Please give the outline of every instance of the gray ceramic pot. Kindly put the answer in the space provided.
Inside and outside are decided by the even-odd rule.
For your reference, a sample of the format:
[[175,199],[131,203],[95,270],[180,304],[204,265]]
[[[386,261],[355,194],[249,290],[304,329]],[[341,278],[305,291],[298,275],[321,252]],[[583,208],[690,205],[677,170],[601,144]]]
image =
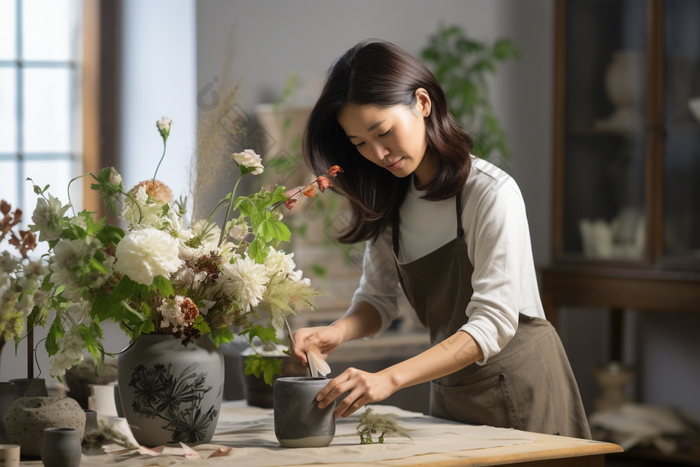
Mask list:
[[17,397],[35,397],[48,396],[48,393],[44,378],[34,378],[32,379],[14,379],[10,380],[15,386]]
[[330,445],[335,433],[335,420],[333,414],[336,406],[335,402],[323,409],[319,409],[316,395],[325,387],[329,380],[322,377],[317,378],[305,377],[287,377],[277,379],[274,386],[274,424],[276,437],[283,447],[322,447]]
[[48,428],[44,430],[44,434],[41,452],[42,461],[45,467],[77,467],[80,465],[82,454],[81,442],[78,431],[72,428]]
[[115,405],[117,412],[118,417],[124,418],[124,412],[121,403],[121,397],[119,391],[119,387],[117,383],[115,386],[114,384],[114,393]]
[[3,418],[5,414],[10,408],[17,398],[16,391],[14,383],[8,382],[0,382],[0,444],[11,444],[11,441],[7,433]]
[[218,419],[223,392],[224,374],[224,358],[209,336],[202,337],[184,347],[173,335],[141,335],[131,347],[120,355],[118,361],[118,381],[122,409],[135,438],[142,445],[153,447],[172,442],[182,442],[192,446],[209,442],[213,436]]
[[86,415],[85,428],[84,432],[87,433],[91,431],[99,430],[99,426],[97,416],[97,411],[89,409],[84,409],[85,415]]

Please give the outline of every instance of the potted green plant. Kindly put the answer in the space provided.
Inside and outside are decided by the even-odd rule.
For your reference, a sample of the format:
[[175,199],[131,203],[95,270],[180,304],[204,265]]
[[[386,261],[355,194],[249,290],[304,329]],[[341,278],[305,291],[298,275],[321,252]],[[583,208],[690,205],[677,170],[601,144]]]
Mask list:
[[491,44],[470,38],[459,25],[450,26],[440,25],[437,32],[429,36],[428,44],[421,52],[421,57],[432,69],[436,78],[445,91],[449,110],[474,140],[474,154],[488,160],[493,160],[497,156],[503,159],[510,158],[505,134],[493,110],[490,100],[487,76],[496,72],[496,64],[511,58],[518,58],[521,54],[509,39],[499,39]]

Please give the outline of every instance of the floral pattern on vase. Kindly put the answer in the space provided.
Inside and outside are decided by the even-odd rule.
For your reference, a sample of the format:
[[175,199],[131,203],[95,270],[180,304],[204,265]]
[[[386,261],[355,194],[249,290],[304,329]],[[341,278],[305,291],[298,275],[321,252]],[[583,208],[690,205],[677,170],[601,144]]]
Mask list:
[[[178,376],[174,375],[171,364],[167,365],[157,363],[149,370],[143,365],[136,366],[128,386],[135,388],[135,396],[132,406],[134,412],[153,419],[158,417],[169,423],[162,428],[173,432],[172,442],[196,443],[203,440],[210,425],[218,417],[218,412],[213,405],[204,413],[201,405],[205,394],[212,390],[212,386],[206,386],[206,375],[202,373],[194,373],[199,363],[194,363],[186,368]],[[219,391],[224,391],[222,385]]]
[[223,394],[224,372],[223,356],[207,335],[185,346],[171,335],[141,335],[131,347],[119,356],[118,365],[119,392],[125,416],[136,440],[142,445],[151,447],[180,442],[192,445],[207,443],[213,436],[219,414]]

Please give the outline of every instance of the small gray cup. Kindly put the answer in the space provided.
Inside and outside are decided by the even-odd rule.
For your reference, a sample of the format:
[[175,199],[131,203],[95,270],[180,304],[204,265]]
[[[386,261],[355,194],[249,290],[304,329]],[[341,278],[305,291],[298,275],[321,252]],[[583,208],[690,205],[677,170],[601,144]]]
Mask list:
[[335,401],[323,409],[318,408],[317,394],[325,387],[329,380],[324,377],[284,377],[276,380],[273,391],[274,407],[274,420],[275,434],[280,444],[284,447],[324,447],[330,445],[335,433],[335,424],[334,411],[336,405]]
[[81,441],[78,436],[78,431],[73,428],[46,428],[44,431],[44,437],[42,445],[41,454],[42,461],[45,467],[79,467],[82,455]]

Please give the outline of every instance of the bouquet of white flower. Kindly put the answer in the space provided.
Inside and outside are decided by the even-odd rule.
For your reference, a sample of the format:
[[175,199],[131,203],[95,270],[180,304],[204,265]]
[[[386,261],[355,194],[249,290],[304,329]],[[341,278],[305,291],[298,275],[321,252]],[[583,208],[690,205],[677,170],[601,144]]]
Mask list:
[[[234,338],[230,326],[238,326],[238,335],[252,341],[256,336],[264,342],[276,339],[272,322],[281,323],[285,316],[313,306],[310,300],[318,294],[296,268],[292,254],[277,249],[279,242],[290,241],[290,231],[281,221],[282,215],[275,210],[283,204],[291,210],[299,193],[311,198],[330,185],[330,179],[343,170],[335,166],[308,186],[285,193],[285,187],[264,188],[248,196],[234,196],[241,178],[247,174],[259,175],[264,169],[260,157],[251,150],[231,155],[241,172],[233,190],[215,206],[208,218],[195,221],[186,226],[186,200],[173,200],[171,189],[154,177],[126,191],[120,174],[113,168],[105,168],[98,175],[84,174],[95,179],[91,189],[99,191],[107,209],[128,223],[127,231],[105,223],[106,218],[96,221],[89,211],[68,214],[71,204],[64,206],[44,188],[34,185],[34,191],[39,197],[30,228],[39,234],[39,241],[48,241],[49,253],[40,260],[25,264],[22,285],[15,277],[12,287],[3,292],[0,338],[20,340],[26,318],[27,332],[37,325],[46,325],[49,310],[56,310],[56,317],[50,325],[45,345],[51,364],[50,374],[60,378],[67,369],[83,361],[82,349],[86,347],[99,365],[104,355],[102,321],[116,321],[133,341],[141,334],[171,334],[185,345],[204,335],[210,335],[217,346]],[[279,364],[253,355],[249,363],[257,373],[279,373]],[[173,122],[165,117],[156,123],[165,145]],[[17,270],[19,262],[10,263],[4,251],[0,264],[2,271]],[[267,327],[253,323],[260,312],[270,313]],[[211,220],[222,208],[227,208],[222,228]],[[236,209],[241,213],[238,218],[230,219]],[[8,280],[4,271],[0,282]],[[123,208],[117,213],[117,203]]]

